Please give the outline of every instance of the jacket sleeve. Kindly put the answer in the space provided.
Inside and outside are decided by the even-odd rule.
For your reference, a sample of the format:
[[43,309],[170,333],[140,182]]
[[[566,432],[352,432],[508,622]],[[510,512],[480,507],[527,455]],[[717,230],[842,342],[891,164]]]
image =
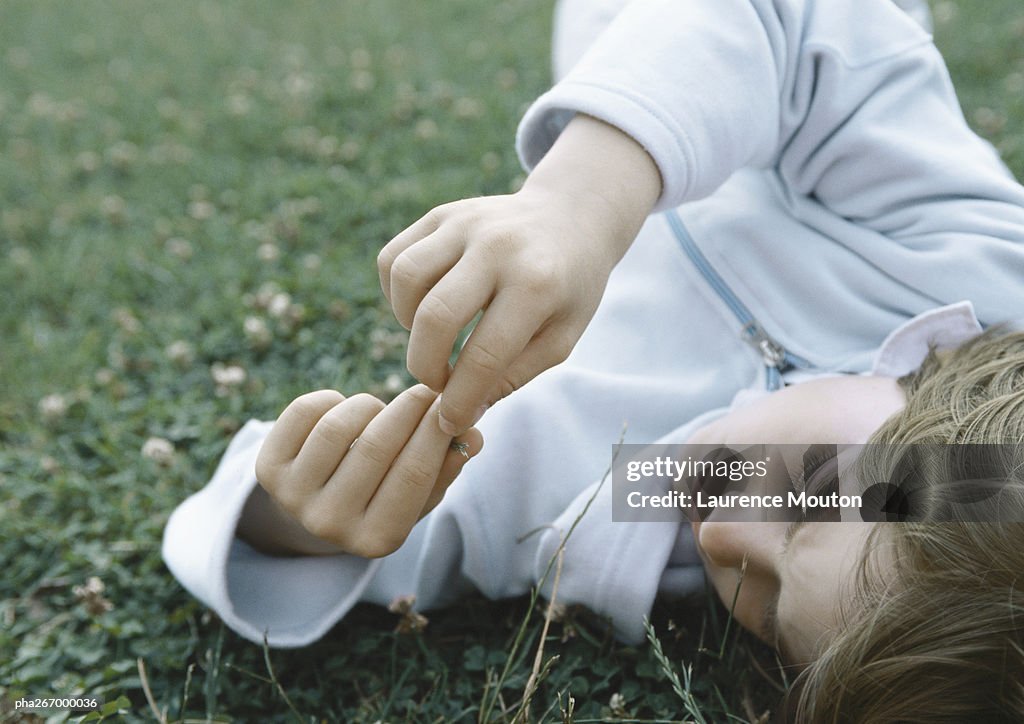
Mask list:
[[186,589],[217,613],[226,624],[243,637],[260,644],[265,636],[270,646],[302,646],[319,638],[359,601],[382,563],[347,555],[295,557],[270,556],[253,549],[234,535],[246,499],[257,484],[254,471],[255,458],[272,422],[249,421],[233,438],[208,485],[180,504],[170,517],[164,532],[162,552],[167,566]]
[[635,0],[618,15],[567,77],[534,103],[521,122],[516,145],[525,168],[535,166],[574,113],[587,113],[626,131],[647,149],[663,176],[664,191],[657,208],[666,209],[709,195],[737,169],[747,167],[774,168],[796,194],[812,196],[847,218],[863,219],[882,227],[905,227],[910,221],[904,211],[910,202],[965,194],[1021,205],[1020,191],[989,145],[970,131],[959,108],[943,62],[929,35],[888,0]]
[[[973,133],[964,120],[943,61],[928,34],[887,0],[637,0],[627,5],[564,80],[538,99],[528,110],[520,125],[516,146],[527,169],[536,164],[574,113],[587,113],[618,127],[644,145],[661,171],[664,190],[656,208],[665,209],[710,195],[738,169],[755,166],[775,175],[794,216],[807,199],[846,220],[899,242],[911,254],[924,253],[932,263],[927,278],[916,278],[909,263],[907,283],[938,299],[944,298],[938,282],[967,261],[992,289],[1019,284],[1024,265],[1024,193],[991,146]],[[978,313],[986,322],[1003,316],[978,288]]]

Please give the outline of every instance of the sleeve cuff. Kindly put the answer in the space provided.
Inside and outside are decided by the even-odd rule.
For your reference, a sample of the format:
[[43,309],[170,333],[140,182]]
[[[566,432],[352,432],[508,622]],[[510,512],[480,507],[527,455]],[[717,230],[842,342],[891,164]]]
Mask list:
[[548,151],[574,115],[580,113],[592,116],[621,130],[640,144],[653,159],[661,175],[662,193],[654,209],[660,211],[677,206],[692,195],[694,187],[695,156],[692,145],[684,130],[646,98],[628,89],[571,78],[557,85],[535,101],[526,112],[517,129],[516,149],[522,164],[527,171],[532,170]]
[[165,529],[162,552],[168,568],[189,592],[215,611],[228,626],[243,637],[260,644],[265,637],[270,645],[280,647],[303,646],[319,638],[357,603],[382,561],[346,556],[277,557],[260,553],[234,536],[245,503],[256,484],[254,461],[272,423],[250,421],[234,437],[207,486],[187,499],[172,514]]

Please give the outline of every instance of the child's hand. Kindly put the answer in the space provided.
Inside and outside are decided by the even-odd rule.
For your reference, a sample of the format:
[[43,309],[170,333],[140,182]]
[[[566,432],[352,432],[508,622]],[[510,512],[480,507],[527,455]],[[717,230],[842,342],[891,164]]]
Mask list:
[[[450,435],[477,421],[487,406],[518,388],[540,372],[564,360],[584,330],[600,300],[608,275],[617,259],[602,253],[601,232],[579,217],[569,200],[525,190],[515,195],[469,199],[438,207],[387,245],[380,255],[381,284],[399,322],[411,331],[407,356],[410,373],[434,390],[444,390],[441,427]],[[459,357],[449,380],[449,358],[458,333],[484,308],[487,308]]]
[[436,394],[421,384],[402,393],[388,405],[365,393],[348,398],[333,390],[312,392],[295,399],[279,417],[262,446],[256,462],[256,477],[279,505],[315,537],[335,545],[342,551],[365,557],[383,557],[399,548],[416,522],[439,502],[465,462],[482,448],[482,438],[477,430],[470,429],[457,446],[450,445],[452,438],[439,430],[435,420],[437,413]]
[[[443,392],[439,418],[440,428],[453,436],[476,422],[488,407],[568,356],[595,312],[611,271],[631,242],[660,192],[660,177],[653,162],[640,146],[620,131],[597,120],[580,116],[572,121],[517,194],[462,200],[434,209],[387,244],[378,257],[381,284],[399,322],[411,331],[407,359],[409,372],[432,389]],[[481,310],[485,310],[451,371],[448,361],[458,334]]]

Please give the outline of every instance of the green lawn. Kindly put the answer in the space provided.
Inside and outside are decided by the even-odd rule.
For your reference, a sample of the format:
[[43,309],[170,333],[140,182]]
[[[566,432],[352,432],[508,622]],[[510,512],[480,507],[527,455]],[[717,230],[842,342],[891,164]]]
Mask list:
[[[394,634],[397,615],[361,607],[322,642],[306,650],[267,652],[238,638],[181,590],[158,556],[162,526],[176,503],[207,480],[233,431],[249,417],[272,419],[296,394],[319,386],[389,395],[409,382],[403,363],[405,337],[378,293],[374,261],[378,248],[427,209],[443,200],[513,190],[522,178],[511,144],[518,115],[547,84],[551,4],[537,0],[338,0],[297,3],[223,1],[162,3],[5,0],[0,6],[0,339],[0,710],[22,695],[100,695],[128,719],[154,719],[145,688],[166,720],[367,721],[511,719],[530,673],[543,615],[537,608],[512,659],[507,655],[531,602],[472,602],[434,615],[422,634]],[[658,608],[653,619],[665,653],[616,645],[601,627],[573,611],[552,625],[544,655],[558,654],[533,702],[533,717],[559,719],[573,697],[575,722],[606,718],[754,720],[773,705],[780,680],[769,652],[728,626],[723,609],[696,602]],[[1024,173],[1024,7],[1016,0],[937,3],[938,35],[974,127],[995,142],[1019,177]],[[681,693],[665,677],[679,676]]]

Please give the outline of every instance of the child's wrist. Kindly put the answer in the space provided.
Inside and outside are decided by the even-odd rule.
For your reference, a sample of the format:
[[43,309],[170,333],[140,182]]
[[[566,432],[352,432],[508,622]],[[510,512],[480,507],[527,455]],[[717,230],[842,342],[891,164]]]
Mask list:
[[338,546],[313,536],[277,504],[262,486],[257,485],[250,494],[245,505],[236,530],[238,537],[265,554],[280,556],[317,555],[329,555],[343,552]]
[[577,116],[571,121],[550,151],[529,176],[520,193],[525,196],[541,194],[548,203],[591,226],[609,232],[610,236],[625,245],[616,251],[622,255],[661,194],[661,176],[653,160],[637,142],[619,129],[588,116]]

